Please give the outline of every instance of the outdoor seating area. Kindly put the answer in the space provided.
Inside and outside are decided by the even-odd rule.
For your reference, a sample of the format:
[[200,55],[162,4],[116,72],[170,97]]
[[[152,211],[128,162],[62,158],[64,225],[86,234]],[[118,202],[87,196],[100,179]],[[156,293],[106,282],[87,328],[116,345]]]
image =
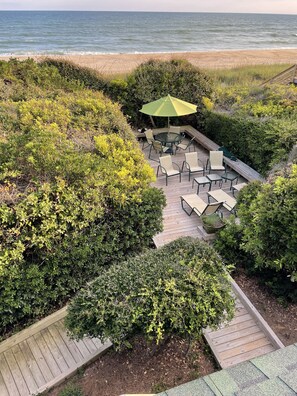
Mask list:
[[[155,172],[157,178],[154,186],[163,189],[166,196],[167,204],[163,212],[163,219],[164,231],[154,237],[154,241],[157,246],[175,239],[179,236],[192,236],[207,240],[204,234],[199,233],[202,226],[201,216],[217,213],[224,218],[228,218],[232,214],[236,214],[236,197],[239,190],[247,184],[247,180],[223,163],[223,151],[206,150],[191,137],[193,147],[193,151],[171,150],[165,154],[163,149],[168,150],[168,146],[160,145],[164,148],[156,152],[152,145],[143,149],[144,153]],[[153,129],[153,135],[156,143],[160,144],[156,137],[160,133],[164,134],[169,133],[169,128]],[[184,132],[184,128],[180,127],[180,135]],[[184,139],[189,138],[185,135]]]

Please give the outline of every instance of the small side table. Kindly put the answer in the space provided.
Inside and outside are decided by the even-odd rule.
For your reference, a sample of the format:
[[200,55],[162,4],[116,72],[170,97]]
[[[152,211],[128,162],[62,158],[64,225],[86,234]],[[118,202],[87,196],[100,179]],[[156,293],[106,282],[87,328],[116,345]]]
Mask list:
[[197,183],[197,194],[199,194],[199,189],[201,184],[204,187],[207,183],[209,186],[209,190],[207,191],[210,191],[211,187],[211,182],[207,177],[201,176],[203,177],[198,177],[193,179],[192,184],[192,189],[194,186],[194,182]]
[[221,186],[222,178],[220,175],[216,174],[209,174],[205,176],[209,179],[210,183],[211,181],[211,185],[210,189],[211,191],[212,184],[214,181],[215,185],[218,181]]
[[226,181],[224,182],[230,181],[230,191],[231,191],[233,183],[235,180],[237,183],[239,175],[235,173],[231,172],[225,172],[225,173],[221,175],[222,181],[222,183],[224,179]]
[[232,192],[234,197],[235,194],[235,191],[238,192],[244,187],[248,184],[244,182],[242,183],[241,183],[231,186]]

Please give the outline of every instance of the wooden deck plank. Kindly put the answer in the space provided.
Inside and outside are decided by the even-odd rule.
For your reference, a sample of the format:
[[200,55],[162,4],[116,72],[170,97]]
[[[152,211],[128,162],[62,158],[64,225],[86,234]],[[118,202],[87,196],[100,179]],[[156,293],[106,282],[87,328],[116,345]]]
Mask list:
[[51,335],[49,331],[49,326],[48,328],[41,331],[41,333],[47,345],[51,352],[53,357],[58,365],[61,371],[62,372],[68,370],[69,366],[62,352],[59,348],[55,340]]
[[9,395],[12,396],[24,396],[20,394],[15,382],[14,378],[11,372],[3,352],[0,355],[0,370],[4,383]]
[[19,346],[18,344],[11,349],[11,351],[18,365],[20,371],[30,393],[34,393],[38,387],[38,386],[31,372],[27,362],[23,355]]
[[224,324],[222,324],[220,328],[223,329],[226,327],[228,327],[241,323],[248,321],[249,321],[254,318],[248,313],[246,313],[242,315],[235,315],[233,319],[228,323]]
[[55,324],[51,324],[53,325],[49,326],[47,330],[48,330],[53,339],[57,345],[60,352],[69,367],[70,367],[76,364],[75,360],[70,351],[68,347],[68,344],[64,341],[59,332],[55,326]]
[[33,377],[38,387],[42,386],[46,381],[46,380],[39,367],[27,343],[27,341],[24,341],[19,344],[18,345],[23,354],[24,358],[27,363]]
[[240,332],[225,334],[219,337],[213,339],[212,341],[215,346],[219,346],[220,344],[224,344],[229,342],[233,340],[234,341],[243,337],[259,332],[259,327],[256,325],[249,327],[240,331]]
[[30,337],[25,341],[27,344],[39,368],[46,382],[51,381],[54,377],[54,375],[51,370],[45,358],[42,353],[38,344],[35,340],[34,337]]
[[11,373],[14,379],[16,385],[21,396],[25,396],[29,395],[29,390],[26,383],[20,370],[17,362],[13,353],[12,349],[11,349],[4,352],[4,355],[8,365]]
[[35,341],[39,348],[39,349],[43,356],[49,368],[54,377],[60,375],[61,371],[51,352],[51,351],[48,347],[42,335],[42,331],[33,336]]
[[61,320],[60,322],[56,322],[54,325],[62,338],[67,345],[72,355],[76,362],[77,363],[78,363],[83,360],[83,356],[76,345],[75,345],[74,341],[67,336],[65,328]]
[[91,354],[95,353],[97,350],[97,348],[91,338],[90,338],[87,337],[82,340],[86,346],[90,353]]
[[261,330],[260,332],[258,327],[258,331],[254,333],[246,335],[247,336],[242,336],[239,338],[233,339],[228,342],[225,342],[220,344],[216,346],[217,351],[220,353],[224,352],[230,349],[231,349],[256,341],[265,337],[264,333]]
[[74,344],[76,345],[80,352],[83,356],[84,359],[87,359],[90,354],[89,350],[86,346],[82,340],[76,341],[78,340],[74,340]]
[[226,326],[223,328],[218,330],[210,331],[207,333],[209,334],[211,333],[213,339],[219,337],[223,335],[230,334],[232,333],[241,331],[242,329],[246,329],[248,328],[256,325],[255,321],[252,319],[241,323],[230,326]]
[[5,384],[4,378],[3,377],[1,373],[1,370],[0,373],[0,395],[3,396],[10,396],[8,392],[8,390]]
[[270,344],[259,348],[255,349],[239,355],[230,357],[231,358],[225,358],[221,363],[221,367],[223,368],[227,368],[254,358],[274,351],[276,349]]

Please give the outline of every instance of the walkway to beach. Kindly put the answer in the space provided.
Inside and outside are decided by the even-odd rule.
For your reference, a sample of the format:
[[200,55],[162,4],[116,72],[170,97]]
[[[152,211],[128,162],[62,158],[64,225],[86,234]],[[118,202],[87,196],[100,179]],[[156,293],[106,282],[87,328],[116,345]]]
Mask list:
[[[103,352],[110,347],[110,342],[104,345],[97,339],[86,338],[79,342],[72,340],[67,336],[63,322],[66,312],[66,308],[59,311],[6,340],[0,344],[0,396],[27,396],[42,392],[62,382],[77,371],[81,367],[96,359]],[[283,347],[279,340],[234,281],[233,289],[236,300],[236,312],[235,317],[228,325],[223,325],[216,331],[205,330],[205,336],[219,364],[224,368]],[[180,196],[189,193],[193,193],[192,183],[188,181],[188,175],[183,173],[181,184],[176,177],[169,178],[168,186],[165,186],[165,177],[161,176],[157,179],[155,186],[162,188],[166,194],[167,205],[163,212],[164,220],[164,231],[154,237],[157,248],[179,237],[188,235],[199,238],[203,236],[197,227],[202,225],[200,219],[195,215],[189,216],[181,209]],[[206,161],[208,151],[198,145],[199,156],[202,161]],[[173,158],[181,166],[185,154],[179,154]],[[156,170],[158,163],[155,153],[150,163]],[[201,187],[200,195],[205,201],[207,187]],[[226,192],[230,192],[228,183],[224,183],[223,188]],[[196,130],[189,130],[193,134]],[[199,134],[196,138],[199,142]]]

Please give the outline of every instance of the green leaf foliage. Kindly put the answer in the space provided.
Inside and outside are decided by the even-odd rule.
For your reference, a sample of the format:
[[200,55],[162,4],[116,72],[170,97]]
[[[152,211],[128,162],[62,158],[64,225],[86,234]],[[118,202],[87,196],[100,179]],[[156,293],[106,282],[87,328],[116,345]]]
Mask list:
[[[10,330],[17,325],[24,325],[60,306],[88,281],[102,272],[102,268],[148,247],[154,234],[162,231],[162,210],[165,204],[164,195],[161,190],[149,187],[155,177],[153,170],[145,160],[130,128],[118,105],[113,103],[101,93],[84,89],[78,85],[70,85],[57,73],[57,69],[51,65],[39,66],[31,60],[25,63],[14,61],[1,64],[1,74],[13,82],[6,86],[16,91],[11,95],[7,92],[7,99],[1,103],[0,120],[0,335]],[[26,87],[29,83],[33,86],[27,89],[31,92],[21,100],[17,97],[18,87]],[[25,71],[28,65],[28,77]],[[52,94],[59,92],[58,97]]]
[[249,117],[237,114],[232,114],[213,112],[209,112],[205,117],[205,131],[206,135],[218,144],[226,147],[244,162],[264,174],[268,172],[274,164],[284,160],[297,140],[297,121],[286,118],[279,119],[275,118],[270,118],[266,119]]
[[87,67],[83,67],[78,65],[73,62],[64,59],[60,60],[59,59],[47,58],[41,62],[41,67],[48,66],[54,66],[58,71],[60,75],[68,81],[76,81],[81,84],[86,88],[100,91],[105,89],[107,85],[107,81],[100,73],[93,69]]
[[[201,110],[204,106],[202,103],[202,97],[210,97],[212,93],[212,84],[211,80],[206,74],[195,67],[188,62],[183,60],[161,61],[151,60],[141,65],[132,73],[128,76],[127,83],[127,91],[128,93],[124,108],[125,113],[129,115],[133,124],[138,125],[143,121],[148,122],[149,117],[139,112],[143,104],[156,100],[169,94],[191,103],[196,104]],[[164,124],[168,121],[164,119],[160,121]]]
[[214,246],[226,261],[246,268],[248,272],[258,276],[260,281],[266,284],[272,292],[284,299],[291,301],[297,301],[297,290],[296,286],[297,276],[297,260],[296,256],[297,246],[296,238],[297,222],[296,208],[297,204],[297,164],[288,167],[268,182],[262,184],[258,182],[250,183],[240,191],[238,198],[238,215],[240,219],[240,223],[232,221],[220,232]]
[[208,245],[193,238],[181,238],[157,250],[151,250],[109,268],[83,290],[79,292],[69,305],[66,321],[66,325],[75,338],[82,338],[86,335],[93,337],[99,337],[103,342],[110,338],[116,348],[129,344],[129,338],[136,334],[142,334],[148,339],[158,344],[164,337],[174,333],[183,336],[197,338],[201,336],[202,328],[209,326],[216,327],[223,321],[232,317],[234,309],[234,301],[232,296],[228,270],[214,250]]
[[238,212],[243,225],[243,249],[252,254],[255,258],[256,265],[260,267],[267,267],[276,270],[285,270],[293,283],[297,281],[297,216],[296,212],[297,202],[297,165],[293,165],[285,170],[282,175],[277,177],[270,182],[263,184],[261,189],[251,202],[250,206],[240,205]]

